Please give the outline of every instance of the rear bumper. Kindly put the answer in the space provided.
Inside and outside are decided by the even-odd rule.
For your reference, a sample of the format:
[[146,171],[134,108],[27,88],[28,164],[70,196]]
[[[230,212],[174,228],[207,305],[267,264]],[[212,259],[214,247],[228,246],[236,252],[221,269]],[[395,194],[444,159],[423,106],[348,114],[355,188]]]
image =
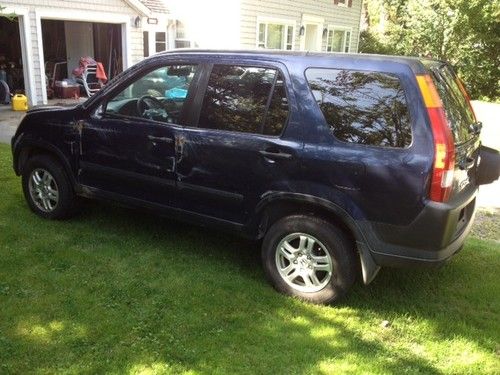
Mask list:
[[468,191],[446,204],[429,201],[418,217],[407,226],[396,226],[377,223],[369,225],[370,229],[366,228],[367,242],[373,259],[377,265],[386,267],[427,266],[440,266],[461,249],[474,222],[477,187],[470,187]]

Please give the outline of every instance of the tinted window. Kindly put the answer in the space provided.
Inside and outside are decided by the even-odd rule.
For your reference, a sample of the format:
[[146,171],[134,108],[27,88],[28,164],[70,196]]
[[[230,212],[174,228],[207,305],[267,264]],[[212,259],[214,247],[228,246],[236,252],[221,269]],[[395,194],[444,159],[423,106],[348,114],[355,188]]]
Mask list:
[[342,141],[369,145],[392,147],[408,147],[411,142],[411,127],[409,114],[403,89],[398,78],[392,75],[376,72],[367,72],[327,69],[307,69],[306,74],[309,85],[318,104],[333,134]]
[[469,130],[470,126],[475,123],[474,116],[470,108],[464,95],[461,91],[457,81],[458,79],[452,69],[447,65],[442,65],[431,68],[433,79],[442,101],[448,122],[450,124],[454,138],[456,143],[461,143],[470,139],[474,135]]
[[216,65],[211,72],[200,115],[199,126],[203,128],[255,133],[262,133],[265,124],[266,134],[279,134],[284,126],[283,112],[287,105],[286,99],[283,107],[279,104],[283,101],[279,97],[283,88],[283,79],[277,80],[275,87],[276,98],[271,100],[271,106],[270,117],[266,118],[267,107],[271,90],[276,79],[277,70],[268,68]]
[[106,108],[106,114],[116,114],[148,119],[157,121],[179,123],[181,113],[187,98],[188,90],[196,72],[197,67],[193,65],[169,65],[155,70],[136,80],[115,96],[108,101]]

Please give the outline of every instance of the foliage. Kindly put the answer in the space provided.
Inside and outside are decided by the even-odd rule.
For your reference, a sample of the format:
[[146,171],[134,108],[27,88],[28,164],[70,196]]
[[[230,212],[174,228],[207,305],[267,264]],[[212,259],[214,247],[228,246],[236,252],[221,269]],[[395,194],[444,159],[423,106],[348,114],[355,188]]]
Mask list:
[[451,62],[457,69],[459,74],[466,83],[473,98],[485,97],[494,100],[500,99],[500,60],[498,52],[500,48],[500,2],[488,0],[367,0],[367,15],[368,31],[361,37],[360,52],[379,53],[424,56]]
[[337,307],[309,305],[277,294],[265,281],[260,264],[258,245],[220,233],[170,221],[137,211],[86,202],[84,213],[68,222],[42,220],[30,212],[22,196],[19,178],[13,174],[9,145],[0,145],[0,362],[0,374],[343,374],[500,374],[498,355],[500,336],[500,299],[498,293],[500,260],[497,242],[470,239],[461,253],[440,270],[399,270],[383,269],[370,286],[356,285],[351,294]]
[[12,21],[13,20],[18,16],[14,13],[4,13],[4,10],[7,8],[5,7],[0,5],[0,17],[3,17],[8,19]]
[[394,54],[397,52],[393,48],[382,41],[378,34],[372,31],[368,30],[364,30],[360,33],[359,46],[359,51],[363,53],[378,54],[383,54],[387,55]]

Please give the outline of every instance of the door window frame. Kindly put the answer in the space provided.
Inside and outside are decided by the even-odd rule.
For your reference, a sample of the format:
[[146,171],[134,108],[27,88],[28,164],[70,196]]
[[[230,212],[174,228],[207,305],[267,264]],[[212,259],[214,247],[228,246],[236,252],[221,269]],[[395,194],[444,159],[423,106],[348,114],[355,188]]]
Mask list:
[[[202,131],[211,131],[231,134],[248,135],[270,138],[282,138],[286,132],[292,116],[293,108],[296,108],[296,104],[295,97],[290,87],[290,78],[286,67],[279,63],[275,62],[252,60],[227,60],[223,59],[214,63],[205,64],[202,69],[203,71],[198,82],[198,87],[191,110],[192,115],[187,126],[191,128],[198,129]],[[208,85],[209,79],[214,65],[219,65],[275,69],[283,78],[288,104],[288,112],[286,120],[280,135],[267,135],[263,133],[250,133],[231,130],[204,128],[199,127],[199,120],[203,103]],[[266,108],[266,118],[270,103],[269,99]],[[270,92],[268,99],[272,97],[274,90]]]
[[106,113],[106,108],[109,101],[133,83],[158,69],[171,65],[190,65],[197,66],[198,68],[190,84],[184,105],[181,114],[179,118],[189,120],[187,114],[194,110],[193,106],[194,98],[198,89],[201,74],[204,69],[205,64],[191,60],[177,59],[159,61],[143,69],[139,69],[132,75],[105,94],[95,105],[95,109],[91,112],[93,117],[104,119],[119,119],[137,121],[166,126],[174,126],[181,127],[185,125],[173,123],[158,121],[157,120],[119,114],[112,114]]

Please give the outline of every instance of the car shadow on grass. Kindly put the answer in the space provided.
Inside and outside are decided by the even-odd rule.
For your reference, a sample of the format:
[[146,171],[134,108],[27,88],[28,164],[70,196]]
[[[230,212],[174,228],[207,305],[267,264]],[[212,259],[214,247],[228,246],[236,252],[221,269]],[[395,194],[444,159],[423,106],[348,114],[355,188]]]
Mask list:
[[[441,373],[427,357],[393,346],[399,334],[405,334],[405,319],[428,322],[436,340],[451,340],[458,335],[489,350],[498,338],[496,333],[488,331],[481,322],[495,311],[474,311],[475,297],[490,297],[474,279],[481,276],[466,260],[459,260],[441,270],[419,271],[383,270],[373,284],[367,287],[356,285],[352,293],[336,307],[313,306],[277,294],[265,282],[260,265],[259,244],[213,230],[176,222],[140,211],[92,202],[85,206],[82,214],[68,222],[46,222],[46,232],[65,232],[64,236],[47,242],[47,247],[53,245],[48,256],[37,250],[37,275],[44,281],[29,294],[9,293],[7,303],[11,328],[0,334],[0,361],[7,372],[23,372],[35,369],[47,372],[128,372],[179,373],[185,371],[232,374],[237,373],[294,373],[367,372],[400,373],[403,369],[410,372]],[[475,256],[476,265],[488,271],[488,259]],[[21,211],[18,218],[37,223],[42,220]],[[385,329],[378,327],[381,319],[388,319],[393,325]],[[32,277],[35,271],[19,269],[19,278],[24,281],[23,272]]]

